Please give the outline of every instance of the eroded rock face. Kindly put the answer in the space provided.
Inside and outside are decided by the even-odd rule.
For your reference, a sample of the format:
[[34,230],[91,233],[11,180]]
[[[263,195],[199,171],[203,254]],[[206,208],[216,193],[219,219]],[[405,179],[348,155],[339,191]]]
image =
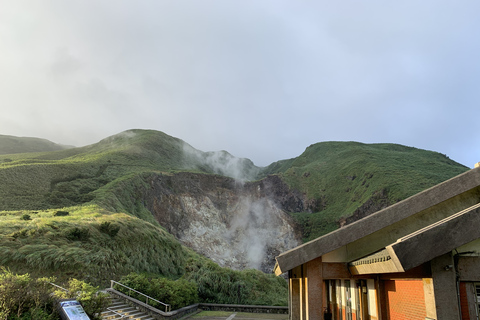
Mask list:
[[300,244],[301,238],[295,223],[283,209],[283,204],[293,205],[304,210],[305,202],[300,195],[289,193],[280,179],[270,178],[255,182],[241,183],[231,178],[221,176],[189,173],[180,173],[173,175],[157,175],[151,177],[149,183],[151,188],[145,191],[145,204],[162,226],[175,236],[184,244],[197,252],[210,258],[222,266],[238,269],[253,268],[272,273],[275,261],[275,256]]

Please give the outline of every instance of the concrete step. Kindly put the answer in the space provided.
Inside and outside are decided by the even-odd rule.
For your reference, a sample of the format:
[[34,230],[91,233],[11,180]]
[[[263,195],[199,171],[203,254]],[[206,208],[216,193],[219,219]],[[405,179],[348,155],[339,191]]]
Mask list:
[[102,312],[101,316],[103,320],[121,320],[119,319],[126,320],[153,320],[155,319],[148,314],[128,305],[120,299],[112,298],[108,309]]
[[125,304],[126,305],[122,305],[114,307],[109,307],[108,310],[112,310],[116,312],[121,312],[127,314],[137,310],[136,308],[130,306]]

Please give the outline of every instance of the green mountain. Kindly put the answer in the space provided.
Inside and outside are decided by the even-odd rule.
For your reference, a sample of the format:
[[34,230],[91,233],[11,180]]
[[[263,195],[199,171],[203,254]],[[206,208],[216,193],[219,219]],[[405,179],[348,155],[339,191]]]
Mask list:
[[71,148],[70,146],[65,146],[54,143],[48,140],[44,139],[29,137],[18,137],[6,135],[0,135],[0,155],[9,154],[25,153],[36,152],[44,152],[61,150]]
[[355,142],[322,142],[310,146],[297,158],[276,162],[264,169],[263,174],[278,174],[292,188],[305,194],[307,198],[314,201],[311,209],[292,213],[302,224],[304,240],[310,240],[335,229],[342,224],[349,223],[397,202],[468,170],[468,168],[439,153],[395,144],[366,144]]
[[[27,149],[18,147],[25,153],[0,154],[0,264],[19,272],[66,277],[73,276],[99,283],[133,272],[157,274],[173,278],[184,277],[188,272],[205,266],[208,270],[216,270],[207,259],[177,241],[194,245],[196,233],[182,239],[201,218],[213,213],[226,225],[242,226],[232,230],[224,241],[237,245],[233,236],[254,223],[268,225],[269,221],[262,221],[261,212],[277,206],[290,216],[277,218],[289,220],[304,241],[317,237],[461,173],[469,169],[439,153],[393,144],[365,144],[354,142],[322,142],[309,147],[298,157],[273,163],[265,168],[256,167],[250,160],[237,158],[225,151],[203,152],[178,139],[161,132],[149,130],[129,130],[84,147],[42,152],[26,153]],[[196,232],[208,232],[208,226],[197,226]],[[278,254],[274,247],[268,247],[269,257]],[[0,150],[7,150],[7,144],[0,139]],[[244,221],[239,220],[242,207],[246,210]],[[255,275],[257,280],[265,275]]]
[[[146,172],[171,172],[182,171],[238,175],[236,168],[241,168],[241,172],[255,173],[257,169],[250,160],[235,158],[226,151],[205,153],[195,149],[181,140],[157,131],[145,130],[129,130],[102,140],[95,144],[89,146],[58,151],[41,153],[0,155],[0,181],[5,182],[0,185],[0,210],[42,209],[55,208],[76,205],[92,201],[96,203],[101,201],[109,190],[124,179]],[[235,168],[229,168],[228,164],[230,159],[235,159]]]

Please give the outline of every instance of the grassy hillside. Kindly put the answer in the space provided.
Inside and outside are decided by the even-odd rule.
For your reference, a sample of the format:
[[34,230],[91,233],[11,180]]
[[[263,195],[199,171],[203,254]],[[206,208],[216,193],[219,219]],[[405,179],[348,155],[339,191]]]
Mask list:
[[[69,278],[81,279],[93,284],[105,287],[109,285],[109,280],[118,280],[130,273],[143,274],[155,278],[162,277],[175,280],[180,279],[196,283],[199,291],[199,302],[211,302],[287,305],[286,281],[272,274],[268,275],[256,270],[235,271],[221,267],[183,246],[171,235],[159,226],[124,213],[113,213],[93,205],[86,205],[55,210],[0,212],[0,265],[20,274],[28,273],[35,277],[55,276],[59,284],[65,284]],[[232,287],[240,284],[244,293],[240,298],[235,295],[230,295]]]
[[287,182],[290,187],[305,193],[309,199],[316,199],[322,203],[320,212],[308,213],[297,213],[293,214],[304,228],[304,241],[310,240],[338,228],[338,221],[355,213],[376,210],[399,201],[468,170],[468,168],[439,153],[393,144],[366,144],[355,142],[323,142],[309,146],[303,154],[296,158],[277,162],[264,169],[264,174],[278,174]]
[[0,212],[0,265],[6,266],[19,273],[28,272],[37,275],[47,275],[79,277],[96,283],[103,280],[114,279],[131,272],[146,272],[171,276],[179,276],[183,274],[186,260],[196,255],[181,245],[169,234],[160,227],[123,213],[111,213],[95,206],[84,206],[53,210]]
[[112,182],[125,176],[147,171],[164,171],[179,170],[187,166],[184,162],[182,148],[183,142],[159,132],[131,130],[105,139],[94,145],[53,152],[11,155],[0,156],[0,180],[6,182],[0,185],[0,210],[39,209],[59,208],[76,205],[92,201],[95,197],[94,192]]
[[[186,171],[212,173],[235,174],[234,170],[228,170],[228,159],[235,159],[226,152],[212,153],[205,153],[193,148],[181,140],[157,131],[147,130],[130,130],[107,138],[95,144],[89,146],[53,152],[18,154],[0,155],[0,192],[0,210],[40,209],[59,208],[81,204],[96,200],[96,196],[104,194],[108,191],[112,183],[120,182],[133,176],[145,172],[163,172]],[[248,159],[241,159],[240,163],[246,172],[256,172],[256,167]]]
[[48,140],[44,139],[29,137],[18,137],[6,135],[0,135],[0,155],[7,154],[27,153],[34,152],[44,152],[60,150],[66,149],[71,147],[56,144]]

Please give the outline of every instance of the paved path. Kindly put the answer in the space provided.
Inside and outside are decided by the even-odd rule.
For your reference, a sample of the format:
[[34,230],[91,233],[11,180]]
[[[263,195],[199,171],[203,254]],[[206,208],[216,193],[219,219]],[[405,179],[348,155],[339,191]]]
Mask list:
[[219,311],[203,311],[199,313],[192,316],[187,319],[192,320],[288,320],[288,314],[278,314],[256,313],[233,312]]

